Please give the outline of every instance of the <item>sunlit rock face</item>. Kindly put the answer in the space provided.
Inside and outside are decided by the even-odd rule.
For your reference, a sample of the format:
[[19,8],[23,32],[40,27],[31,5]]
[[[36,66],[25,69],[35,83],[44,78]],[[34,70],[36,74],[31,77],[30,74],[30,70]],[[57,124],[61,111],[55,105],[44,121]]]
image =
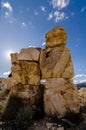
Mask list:
[[40,60],[41,78],[42,79],[46,79],[44,93],[44,105],[45,113],[50,116],[53,115],[57,115],[58,117],[62,117],[68,112],[72,112],[76,113],[79,112],[81,102],[79,96],[78,91],[74,85],[71,79],[74,75],[74,70],[71,56],[70,49],[65,47],[67,39],[67,36],[65,31],[63,27],[57,27],[47,32],[45,38],[46,36],[46,45],[45,43],[46,48],[42,50],[41,49]]
[[15,79],[17,83],[27,84],[31,84],[38,85],[40,84],[40,71],[38,63],[32,62],[22,61],[20,62],[19,60],[19,64],[13,64],[11,68],[12,72],[12,76],[14,80]]
[[19,54],[18,56],[18,60],[22,60],[31,61],[37,61],[38,63],[40,54],[40,49],[38,48],[39,49],[35,48],[25,48],[27,49],[22,49]]
[[65,31],[63,27],[57,26],[59,27],[56,27],[48,32],[47,32],[45,36],[46,40],[46,48],[48,48],[58,46],[64,46],[66,44],[67,36]]
[[74,86],[71,80],[67,80],[63,78],[53,78],[51,79],[47,79],[45,85],[44,97],[44,101],[45,111],[47,115],[57,115],[59,117],[63,117],[66,113],[70,111],[73,112],[78,113],[80,108],[80,102],[81,102],[79,98],[78,90],[77,90],[76,86]]
[[18,63],[18,53],[12,53],[10,54],[11,58],[11,63],[13,64]]
[[42,79],[53,78],[62,78],[60,77],[67,78],[72,78],[74,75],[74,70],[71,58],[71,54],[69,49],[67,48],[61,49],[63,48],[57,47],[53,48],[49,49],[51,50],[43,49],[45,50],[41,50],[40,59],[40,67],[42,75]]

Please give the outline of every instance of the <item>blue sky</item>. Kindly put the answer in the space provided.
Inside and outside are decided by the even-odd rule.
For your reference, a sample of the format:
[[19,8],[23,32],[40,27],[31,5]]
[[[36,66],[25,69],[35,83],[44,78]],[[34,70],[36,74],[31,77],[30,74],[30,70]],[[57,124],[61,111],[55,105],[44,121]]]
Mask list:
[[1,3],[0,8],[0,77],[5,77],[8,72],[10,71],[11,65],[9,54],[11,52],[15,52],[19,51],[23,48],[26,48],[30,46],[43,47],[42,43],[43,44],[45,40],[45,33],[50,30],[56,26],[63,26],[67,32],[68,38],[66,47],[70,48],[72,56],[73,63],[74,65],[75,75],[74,80],[76,83],[86,81],[86,0],[0,0]]

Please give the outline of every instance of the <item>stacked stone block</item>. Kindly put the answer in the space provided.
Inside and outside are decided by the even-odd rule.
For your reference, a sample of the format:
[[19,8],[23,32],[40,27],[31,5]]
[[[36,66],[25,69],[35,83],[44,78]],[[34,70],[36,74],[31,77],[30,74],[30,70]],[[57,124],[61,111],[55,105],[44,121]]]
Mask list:
[[15,85],[12,88],[11,92],[12,94],[16,94],[20,97],[26,100],[27,98],[27,102],[29,102],[31,104],[35,104],[37,102],[38,98],[38,97],[41,93],[40,82],[40,76],[39,59],[40,49],[32,48],[25,48],[27,49],[22,49],[19,53],[15,53],[11,54],[11,59],[12,65],[11,70],[12,74],[12,78],[13,80]]
[[53,115],[54,117],[54,115],[59,117],[63,117],[67,112],[79,112],[80,106],[80,101],[78,92],[76,86],[74,86],[72,78],[73,78],[74,74],[74,70],[73,66],[72,61],[70,50],[70,49],[65,47],[67,39],[67,36],[65,31],[63,27],[57,27],[53,29],[46,33],[46,45],[45,49],[41,50],[40,59],[40,67],[42,75],[41,77],[42,79],[46,79],[45,85],[44,98],[44,103],[45,113],[50,116]]

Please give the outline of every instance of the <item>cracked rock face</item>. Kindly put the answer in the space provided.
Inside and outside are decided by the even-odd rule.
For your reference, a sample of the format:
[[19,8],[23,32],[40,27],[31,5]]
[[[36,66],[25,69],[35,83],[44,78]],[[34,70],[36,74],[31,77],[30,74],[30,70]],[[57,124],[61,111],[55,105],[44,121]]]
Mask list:
[[62,48],[57,47],[53,48],[48,52],[46,51],[48,50],[43,49],[45,50],[41,50],[40,59],[40,67],[42,75],[42,79],[53,78],[72,78],[74,75],[74,70],[71,58],[70,50],[67,48],[62,49],[64,50],[60,49]]
[[46,48],[58,46],[64,46],[66,44],[67,36],[65,31],[63,27],[57,26],[59,27],[56,27],[48,32],[47,32],[45,36],[46,40]]
[[53,78],[51,79],[47,79],[45,85],[44,100],[45,110],[46,114],[50,116],[51,115],[57,115],[58,117],[62,117],[69,111],[73,112],[78,113],[80,108],[80,100],[77,88],[72,84],[70,80],[67,80],[63,78]]

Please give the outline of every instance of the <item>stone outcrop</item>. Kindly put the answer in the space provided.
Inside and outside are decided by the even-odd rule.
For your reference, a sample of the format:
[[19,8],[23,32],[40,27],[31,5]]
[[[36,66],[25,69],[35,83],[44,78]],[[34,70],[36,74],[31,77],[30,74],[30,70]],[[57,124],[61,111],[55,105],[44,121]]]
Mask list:
[[34,62],[20,61],[18,62],[20,63],[12,64],[11,71],[12,69],[12,76],[14,80],[16,80],[17,83],[27,84],[31,84],[38,85],[40,84],[40,71],[38,63]]
[[19,54],[18,56],[18,60],[22,60],[31,61],[37,61],[38,63],[40,54],[40,49],[38,48],[39,49],[35,48],[28,48],[26,49],[22,49]]
[[80,106],[80,100],[77,88],[74,85],[71,79],[74,75],[74,70],[72,62],[71,54],[69,49],[65,47],[67,39],[67,36],[65,30],[61,27],[57,27],[47,32],[45,38],[46,36],[46,48],[42,50],[41,49],[40,60],[41,78],[42,79],[46,79],[44,94],[44,103],[45,113],[50,116],[53,115],[57,115],[58,117],[62,117],[68,112],[72,112],[76,113],[79,112]]
[[80,101],[78,92],[76,86],[74,86],[71,80],[67,80],[63,78],[53,78],[51,79],[47,79],[45,85],[44,99],[45,107],[45,111],[49,116],[51,112],[52,115],[57,115],[59,117],[63,117],[66,112],[70,112],[71,111],[77,113],[79,112],[80,105]]
[[34,104],[39,101],[37,100],[40,99],[42,95],[42,88],[40,86],[40,69],[39,65],[38,61],[39,63],[40,49],[38,48],[25,48],[27,49],[22,49],[19,53],[15,53],[11,54],[11,59],[12,65],[11,67],[12,79],[14,83],[14,85],[12,85],[10,94],[13,95],[15,95],[19,97],[23,100],[27,100],[25,101],[31,104]]
[[82,88],[79,90],[80,100],[81,98],[81,104],[83,108],[85,106],[86,108],[86,88]]
[[63,27],[57,26],[59,27],[56,27],[48,32],[47,31],[45,38],[46,36],[46,49],[48,47],[49,48],[57,46],[61,45],[59,46],[64,46],[66,44],[67,36],[65,31]]
[[[12,77],[7,78],[4,82],[5,82],[5,86],[6,86],[11,89],[10,93],[11,95],[15,95],[19,97],[26,102],[33,105],[39,102],[40,102],[41,98],[44,97],[44,109],[46,114],[50,116],[55,115],[59,117],[64,117],[67,112],[71,112],[78,113],[82,102],[86,103],[86,101],[81,101],[82,94],[81,90],[78,94],[78,91],[71,78],[73,78],[74,74],[74,70],[72,60],[70,49],[65,47],[67,39],[67,36],[65,31],[63,27],[57,27],[51,30],[45,35],[46,39],[45,49],[35,48],[26,48],[22,49],[19,53],[12,53],[11,56],[11,62],[12,64],[11,69],[11,73]],[[43,83],[44,87],[40,84],[40,80],[42,79],[46,79],[46,83]],[[43,88],[44,88],[44,92],[43,89]]]
[[48,51],[48,49],[41,50],[40,59],[40,65],[42,76],[41,78],[43,79],[52,78],[73,78],[74,74],[74,71],[72,62],[71,57],[70,50],[67,48],[62,49],[61,47],[54,47],[56,48],[51,48],[50,50],[50,47]]
[[41,98],[43,95],[43,87],[40,85],[32,85],[28,84],[24,85],[20,83],[18,84],[17,84],[11,88],[10,95],[16,95],[16,96],[21,98],[24,103],[27,103],[33,105],[39,103]]

